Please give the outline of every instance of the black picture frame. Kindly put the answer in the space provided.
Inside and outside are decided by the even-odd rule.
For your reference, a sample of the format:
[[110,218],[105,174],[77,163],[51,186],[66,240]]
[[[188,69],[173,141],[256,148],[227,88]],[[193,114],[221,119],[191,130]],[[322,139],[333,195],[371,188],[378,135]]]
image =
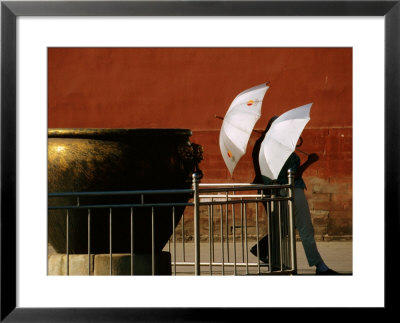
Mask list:
[[[260,318],[267,318],[266,309],[244,308],[73,308],[20,308],[16,306],[17,295],[16,232],[16,164],[17,160],[16,151],[16,44],[17,40],[16,19],[20,16],[382,16],[385,20],[385,153],[385,186],[385,264],[374,264],[371,254],[371,265],[385,266],[385,307],[377,311],[395,309],[396,303],[391,297],[391,291],[399,282],[394,261],[398,252],[395,242],[399,232],[399,157],[400,151],[399,142],[400,74],[400,1],[325,1],[321,0],[313,1],[194,1],[1,1],[1,242],[1,286],[1,322],[90,322],[121,322],[136,321],[165,322],[169,321],[182,322],[197,321],[230,322]],[[330,311],[330,318],[340,317],[337,311]],[[371,186],[373,186],[373,175],[365,174],[371,177]],[[285,309],[286,316],[289,309]]]

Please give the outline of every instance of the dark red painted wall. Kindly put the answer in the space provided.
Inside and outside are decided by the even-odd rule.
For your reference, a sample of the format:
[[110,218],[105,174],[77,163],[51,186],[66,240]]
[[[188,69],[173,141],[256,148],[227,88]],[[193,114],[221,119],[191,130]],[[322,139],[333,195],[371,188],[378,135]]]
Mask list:
[[352,225],[352,48],[49,48],[48,53],[48,124],[50,128],[60,127],[129,128],[189,128],[194,132],[191,140],[204,146],[204,158],[201,167],[205,175],[203,182],[250,181],[254,178],[250,156],[253,143],[257,137],[254,133],[250,140],[247,153],[239,163],[231,179],[219,152],[218,139],[221,122],[215,115],[224,116],[235,95],[248,88],[270,80],[271,86],[264,99],[261,118],[254,128],[263,130],[269,118],[301,105],[312,102],[311,119],[303,133],[303,150],[318,153],[322,159],[305,173],[305,179],[308,185],[307,193],[317,234],[324,235],[351,234]]

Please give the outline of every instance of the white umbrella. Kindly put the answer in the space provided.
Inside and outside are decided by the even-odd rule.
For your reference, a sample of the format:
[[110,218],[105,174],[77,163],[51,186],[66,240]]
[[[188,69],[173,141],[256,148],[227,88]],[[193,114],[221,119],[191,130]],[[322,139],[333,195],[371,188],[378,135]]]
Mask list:
[[304,128],[310,119],[310,111],[312,103],[290,110],[277,118],[272,124],[261,144],[259,155],[259,162],[262,175],[274,180],[277,178],[283,166],[289,157],[294,152],[298,140]]
[[255,124],[261,115],[261,107],[264,96],[269,87],[268,85],[264,83],[244,91],[237,95],[231,104],[223,120],[219,138],[220,150],[226,165],[232,175],[233,172],[239,160],[245,153],[250,136]]

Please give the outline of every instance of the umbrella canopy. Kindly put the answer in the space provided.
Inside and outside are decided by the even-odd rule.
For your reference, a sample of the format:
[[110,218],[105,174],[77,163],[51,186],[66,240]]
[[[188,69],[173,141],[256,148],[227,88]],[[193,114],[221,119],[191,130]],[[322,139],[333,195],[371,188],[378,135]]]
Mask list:
[[250,136],[255,124],[261,115],[261,107],[264,96],[269,87],[267,84],[262,84],[246,90],[237,95],[231,104],[224,118],[220,132],[219,141],[221,153],[231,176],[239,160],[245,153]]
[[277,178],[283,166],[289,157],[294,152],[298,140],[304,128],[310,119],[310,115],[311,103],[306,105],[290,110],[278,117],[272,124],[261,144],[259,155],[259,162],[262,175],[274,180]]

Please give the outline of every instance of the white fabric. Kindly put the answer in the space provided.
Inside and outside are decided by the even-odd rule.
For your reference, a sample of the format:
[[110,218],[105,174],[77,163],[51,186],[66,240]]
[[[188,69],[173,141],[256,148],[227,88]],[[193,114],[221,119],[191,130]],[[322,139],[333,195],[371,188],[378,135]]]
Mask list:
[[273,122],[262,143],[259,154],[259,162],[262,175],[274,180],[277,178],[285,162],[295,149],[298,140],[305,126],[310,119],[310,115],[311,103],[303,106],[290,110],[280,116]]
[[266,92],[269,88],[266,84],[262,84],[244,91],[237,95],[231,104],[225,116],[221,129],[219,138],[220,150],[226,165],[231,175],[240,159],[245,153],[250,136],[255,124],[261,116],[262,101]]

